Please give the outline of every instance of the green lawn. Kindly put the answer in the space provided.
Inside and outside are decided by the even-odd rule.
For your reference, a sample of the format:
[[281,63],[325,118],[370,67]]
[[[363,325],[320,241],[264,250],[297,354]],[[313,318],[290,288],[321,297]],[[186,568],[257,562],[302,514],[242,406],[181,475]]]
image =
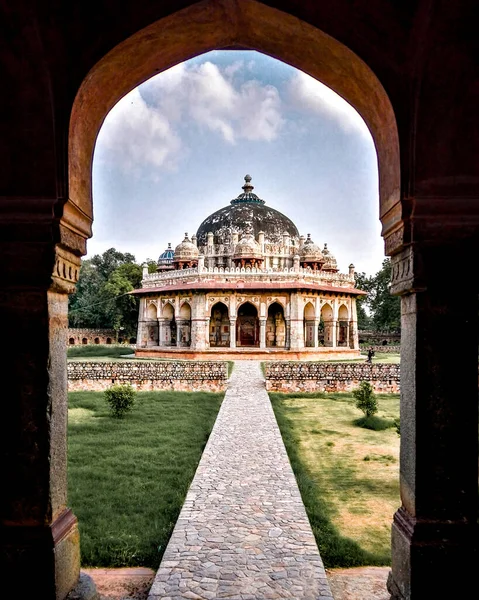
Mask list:
[[101,392],[73,392],[69,393],[68,464],[69,475],[68,503],[79,520],[82,567],[99,567],[143,566],[157,569],[211,430],[224,395],[219,393],[168,392],[139,392],[132,412],[120,420],[110,417],[107,404]]
[[105,359],[112,358],[118,358],[123,355],[134,355],[134,349],[128,346],[114,345],[88,344],[90,345],[85,345],[69,346],[67,349],[67,359],[76,359],[80,360],[91,359],[96,360],[99,358]]
[[[399,437],[394,427],[381,431],[373,431],[355,426],[353,422],[363,415],[355,406],[354,398],[349,393],[309,394],[288,394],[270,393],[274,410],[324,563],[328,568],[368,565],[389,566],[391,557],[390,533],[393,514],[400,505],[399,490]],[[399,394],[378,394],[379,417],[392,421],[399,416]]]

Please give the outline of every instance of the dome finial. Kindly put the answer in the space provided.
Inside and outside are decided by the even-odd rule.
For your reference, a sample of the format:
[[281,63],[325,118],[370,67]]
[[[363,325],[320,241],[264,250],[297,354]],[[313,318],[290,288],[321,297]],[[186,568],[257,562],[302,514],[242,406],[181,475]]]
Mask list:
[[245,183],[242,187],[242,188],[246,194],[247,193],[251,192],[254,188],[254,187],[251,183],[252,178],[251,177],[249,174],[246,174],[244,178],[245,182]]

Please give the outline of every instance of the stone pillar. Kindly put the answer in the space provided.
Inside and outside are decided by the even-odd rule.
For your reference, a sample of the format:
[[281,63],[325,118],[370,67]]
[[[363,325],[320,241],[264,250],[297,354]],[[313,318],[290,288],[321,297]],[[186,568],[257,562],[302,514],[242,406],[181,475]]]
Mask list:
[[336,301],[333,305],[333,320],[331,324],[332,340],[332,347],[335,348],[337,347],[338,333],[338,309]]
[[230,348],[235,348],[236,346],[236,317],[230,317]]
[[170,345],[169,328],[169,323],[166,319],[162,317],[158,319],[158,345],[161,347],[168,346]]
[[209,346],[209,326],[210,318],[191,318],[191,344],[190,346],[191,350],[202,351],[206,350]]
[[259,334],[260,340],[260,348],[262,349],[266,348],[266,319],[262,318],[260,320],[259,318],[260,329]]
[[289,337],[290,343],[290,349],[297,351],[304,349],[304,330],[303,305],[302,298],[299,297],[297,293],[291,293],[290,300],[290,312],[289,310],[290,318],[289,320],[290,324],[290,333]]
[[314,325],[313,344],[314,348],[317,348],[319,345],[318,338],[319,340],[319,334],[318,330],[319,326],[319,319],[315,319],[314,321]]
[[[457,598],[468,598],[467,586],[476,586],[477,556],[478,415],[478,279],[471,271],[471,257],[478,257],[478,244],[460,242],[408,246],[393,257],[392,292],[402,296],[401,347],[401,423],[400,478],[401,506],[394,516],[392,528],[392,569],[387,586],[394,600],[447,597],[442,574],[455,574],[452,595]],[[444,238],[447,229],[446,225],[439,230]]]
[[359,340],[357,322],[357,314],[356,299],[352,297],[351,302],[351,319],[349,325],[349,347],[356,350],[359,350]]
[[3,403],[0,424],[0,459],[3,485],[0,506],[0,571],[2,575],[2,594],[7,598],[32,598],[40,596],[49,600],[63,600],[79,580],[80,568],[79,535],[76,518],[67,505],[67,383],[66,342],[68,323],[68,295],[74,291],[80,268],[80,256],[86,253],[84,239],[60,222],[52,222],[53,208],[47,206],[45,214],[34,214],[33,210],[48,204],[47,200],[37,201],[28,205],[26,200],[21,204],[32,208],[32,213],[25,211],[20,220],[4,218],[0,237],[1,294],[2,332],[10,348],[3,358],[4,394],[8,401]]
[[285,318],[285,347],[286,349],[290,349],[291,345],[291,325],[290,320],[289,318]]

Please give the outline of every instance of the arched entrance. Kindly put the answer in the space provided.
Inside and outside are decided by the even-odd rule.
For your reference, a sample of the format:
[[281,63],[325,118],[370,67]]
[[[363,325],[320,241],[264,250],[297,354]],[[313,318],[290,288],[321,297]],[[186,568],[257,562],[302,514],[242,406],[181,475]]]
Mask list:
[[268,316],[266,326],[266,347],[279,347],[284,348],[286,345],[286,325],[283,306],[279,302],[275,302],[268,307]]
[[236,340],[237,338],[237,347],[259,347],[259,327],[258,312],[255,306],[249,302],[245,302],[238,310]]
[[345,305],[341,305],[338,312],[338,322],[337,341],[337,345],[343,347],[349,346],[349,313],[347,308]]
[[159,322],[159,326],[160,346],[176,346],[177,342],[177,329],[174,311],[174,308],[168,301],[162,309],[162,316]]
[[228,308],[223,302],[217,302],[211,309],[210,317],[209,334],[210,347],[229,347],[230,343],[230,325]]

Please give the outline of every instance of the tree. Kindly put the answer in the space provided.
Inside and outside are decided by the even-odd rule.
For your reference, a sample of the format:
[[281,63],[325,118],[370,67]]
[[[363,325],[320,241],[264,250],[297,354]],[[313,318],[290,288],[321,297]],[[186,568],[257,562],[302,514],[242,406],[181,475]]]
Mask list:
[[[358,330],[368,330],[371,326],[371,319],[366,310],[369,304],[369,300],[368,296],[358,296],[356,302],[358,325]],[[364,272],[359,273],[355,273],[355,288],[368,292],[371,284],[371,278],[366,276]]]
[[96,255],[91,259],[82,261],[79,280],[76,291],[70,298],[69,305],[69,322],[71,327],[102,328],[116,329],[117,334],[121,327],[127,337],[136,337],[139,300],[128,293],[141,286],[142,267],[135,263],[135,258],[132,254],[119,252],[112,247],[102,255]]
[[376,414],[378,410],[377,400],[372,385],[367,381],[362,381],[359,386],[359,387],[353,390],[353,395],[356,400],[356,407],[364,413],[367,418]]
[[388,257],[382,262],[382,267],[375,276],[371,279],[369,293],[369,305],[371,309],[373,326],[376,331],[384,331],[391,332],[400,331],[401,323],[401,318],[400,297],[390,294],[391,270],[391,262]]

